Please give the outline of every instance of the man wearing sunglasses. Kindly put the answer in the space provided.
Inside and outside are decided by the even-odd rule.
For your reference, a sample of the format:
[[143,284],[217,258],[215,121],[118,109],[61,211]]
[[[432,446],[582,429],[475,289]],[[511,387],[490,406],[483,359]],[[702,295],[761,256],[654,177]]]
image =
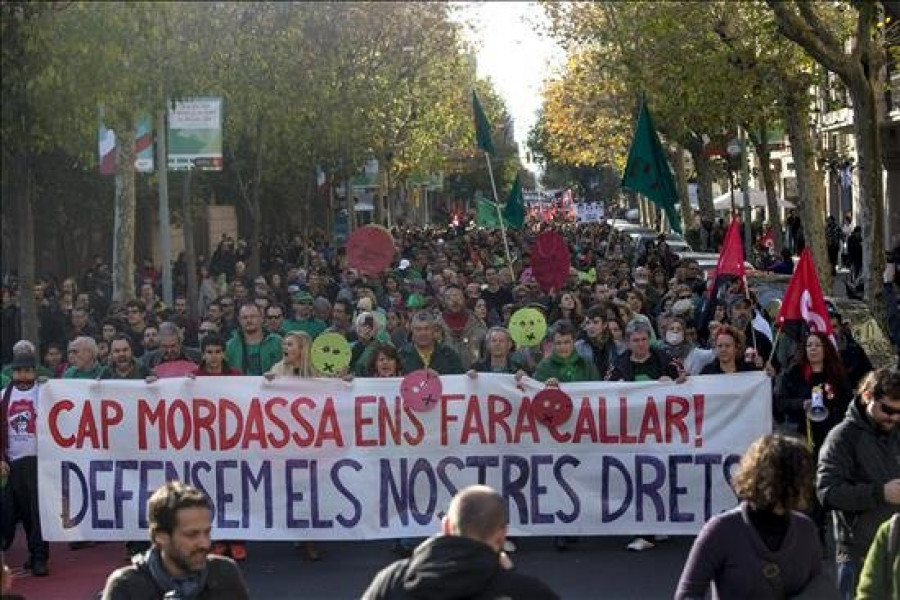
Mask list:
[[817,494],[824,508],[835,511],[838,577],[839,588],[844,598],[854,598],[859,570],[880,524],[900,510],[900,371],[896,368],[882,368],[868,374],[860,386],[859,395],[848,410],[845,419],[828,433],[820,454],[817,477]]

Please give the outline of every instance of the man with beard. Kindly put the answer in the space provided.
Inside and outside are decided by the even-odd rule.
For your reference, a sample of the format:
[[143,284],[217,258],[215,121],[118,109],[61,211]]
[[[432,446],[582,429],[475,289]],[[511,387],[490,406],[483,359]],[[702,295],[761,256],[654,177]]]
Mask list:
[[100,379],[145,379],[149,374],[149,370],[134,358],[131,339],[126,334],[116,334],[110,343],[110,364],[104,367],[100,375]]
[[455,285],[447,285],[443,294],[445,309],[441,316],[440,323],[444,332],[444,342],[458,354],[465,369],[467,369],[476,362],[486,331],[486,326],[466,307],[462,289]]
[[879,526],[894,513],[900,512],[900,387],[900,371],[896,368],[882,368],[870,373],[861,385],[859,395],[850,406],[843,421],[828,433],[820,453],[816,489],[818,497],[824,508],[835,512],[838,574],[838,585],[844,598],[854,598],[856,582],[862,562]]
[[178,481],[170,481],[157,490],[148,500],[148,516],[152,548],[145,554],[136,556],[131,565],[114,571],[108,578],[102,596],[103,600],[139,600],[162,597],[198,600],[244,600],[249,598],[249,593],[240,571],[234,561],[225,557],[210,555],[211,538],[212,504],[209,498],[198,490]]
[[[729,311],[729,323],[745,335],[745,346],[748,350],[753,347],[756,356],[761,357],[763,361],[768,360],[772,350],[772,343],[765,333],[755,328],[753,324],[753,310],[751,301],[746,298],[741,298],[732,304]],[[752,364],[755,360],[748,360]]]
[[154,370],[164,363],[186,361],[195,365],[200,363],[200,354],[196,349],[184,347],[182,333],[175,323],[166,321],[159,325],[159,348],[145,355],[143,361],[145,366],[149,369]]
[[507,287],[501,287],[500,280],[497,268],[492,266],[487,266],[484,272],[486,288],[481,291],[480,296],[485,300],[489,313],[493,311],[500,315],[504,305],[513,303],[513,298],[511,290]]

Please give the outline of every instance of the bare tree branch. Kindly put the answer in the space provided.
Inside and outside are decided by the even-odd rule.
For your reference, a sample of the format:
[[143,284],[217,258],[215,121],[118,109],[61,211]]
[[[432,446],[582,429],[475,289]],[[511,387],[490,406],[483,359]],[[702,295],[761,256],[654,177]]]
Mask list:
[[788,5],[788,3],[777,0],[766,0],[767,5],[772,9],[775,14],[779,30],[788,38],[804,48],[813,58],[827,69],[844,78],[848,76],[850,70],[840,47],[829,47],[816,30],[812,29],[810,24],[801,19]]

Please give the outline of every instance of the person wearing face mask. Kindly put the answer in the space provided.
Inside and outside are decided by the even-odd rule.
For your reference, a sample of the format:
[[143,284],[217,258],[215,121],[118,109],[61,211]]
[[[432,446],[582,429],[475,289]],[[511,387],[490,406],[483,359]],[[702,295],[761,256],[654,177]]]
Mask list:
[[698,375],[703,368],[715,359],[715,350],[699,348],[693,341],[686,339],[686,322],[680,317],[676,316],[671,318],[665,330],[665,339],[663,345],[663,349],[671,359],[680,361],[688,375]]

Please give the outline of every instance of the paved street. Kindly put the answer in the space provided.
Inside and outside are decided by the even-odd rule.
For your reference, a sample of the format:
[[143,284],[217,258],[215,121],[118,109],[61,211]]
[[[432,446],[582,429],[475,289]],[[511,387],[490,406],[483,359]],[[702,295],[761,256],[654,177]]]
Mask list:
[[[639,553],[623,550],[629,539],[619,536],[586,538],[571,546],[569,551],[562,553],[554,550],[550,538],[519,539],[519,551],[512,557],[520,571],[539,577],[549,584],[563,599],[607,599],[611,600],[671,598],[693,538],[679,537],[660,543],[655,549]],[[305,562],[300,552],[287,543],[250,544],[250,558],[244,566],[249,586],[255,598],[278,600],[296,598],[307,600],[345,599],[358,598],[376,571],[396,558],[391,552],[389,541],[359,543],[321,543],[323,561],[316,563]]]
[[[639,553],[623,550],[629,539],[622,537],[595,537],[581,540],[564,553],[555,551],[549,538],[519,539],[519,551],[512,557],[520,571],[542,578],[564,599],[649,600],[671,598],[683,563],[690,548],[691,538],[679,537],[660,543],[655,549]],[[248,545],[250,557],[243,567],[253,598],[259,600],[339,600],[359,598],[374,574],[395,559],[390,550],[390,540],[368,542],[320,543],[323,561],[314,564],[303,559],[302,553],[285,542],[255,542]],[[101,589],[108,573],[124,564],[122,543],[107,543],[75,552],[69,550],[66,544],[54,544],[51,553],[51,577],[37,579],[18,568],[26,558],[23,536],[19,535],[6,559],[17,576],[14,591],[31,600],[94,600]]]

